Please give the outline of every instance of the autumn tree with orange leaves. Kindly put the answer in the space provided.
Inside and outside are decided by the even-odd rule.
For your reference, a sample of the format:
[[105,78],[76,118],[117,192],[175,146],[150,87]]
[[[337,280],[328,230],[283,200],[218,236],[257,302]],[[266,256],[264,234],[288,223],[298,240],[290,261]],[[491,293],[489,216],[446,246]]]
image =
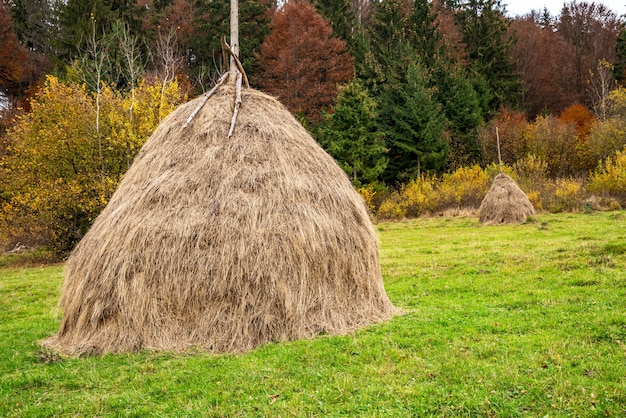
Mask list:
[[266,92],[276,96],[291,112],[304,116],[308,122],[318,122],[323,110],[331,107],[337,94],[337,86],[348,83],[354,77],[353,58],[347,53],[345,42],[332,36],[332,29],[329,23],[320,16],[308,2],[301,0],[286,3],[274,13],[271,24],[272,33],[266,37],[261,46],[259,61],[260,70],[258,74],[252,74],[253,80]]

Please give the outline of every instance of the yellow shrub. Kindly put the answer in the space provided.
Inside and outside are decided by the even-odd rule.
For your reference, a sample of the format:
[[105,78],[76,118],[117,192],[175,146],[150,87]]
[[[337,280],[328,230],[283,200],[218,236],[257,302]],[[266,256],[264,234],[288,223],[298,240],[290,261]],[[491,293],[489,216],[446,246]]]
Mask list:
[[453,173],[444,175],[442,180],[437,189],[437,210],[443,210],[451,208],[478,208],[481,202],[488,190],[490,185],[490,179],[488,174],[477,165],[470,167],[462,167],[458,169]]
[[401,205],[404,207],[405,216],[410,216],[415,217],[432,210],[433,184],[434,186],[435,181],[432,177],[422,176],[413,180],[403,187],[400,196]]
[[395,193],[387,199],[381,203],[377,213],[378,217],[382,219],[401,219],[406,217],[406,207],[401,203],[399,194]]
[[1,240],[7,242],[28,240],[31,244],[47,244],[60,253],[70,250],[105,205],[144,141],[156,128],[160,120],[184,99],[175,81],[164,86],[141,83],[135,91],[132,115],[130,111],[130,98],[104,85],[98,100],[84,86],[63,83],[55,77],[48,76],[44,85],[30,103],[32,109],[18,118],[12,128],[6,134],[11,147],[6,154],[0,156],[0,195],[5,203],[0,208],[0,225],[3,229]]
[[546,162],[537,156],[529,155],[528,156],[514,163],[513,168],[515,175],[514,179],[520,188],[528,194],[528,191],[534,191],[536,201],[531,200],[537,210],[543,210],[543,208],[548,208],[554,204],[555,184],[553,180],[549,179],[547,174],[548,170],[548,166]]
[[375,212],[374,200],[376,193],[374,189],[370,184],[366,186],[357,188],[357,192],[361,195],[367,207],[369,212]]
[[527,196],[537,212],[541,212],[543,210],[543,206],[541,196],[538,192],[533,190],[526,193]]
[[[500,172],[500,165],[496,163],[491,163],[485,167],[484,171],[489,177],[491,179],[495,178]],[[502,172],[506,174],[512,178],[517,182],[517,175],[515,171],[514,171],[512,167],[504,164],[502,166]]]
[[588,185],[587,186],[588,190],[601,196],[616,198],[622,205],[626,204],[626,148],[623,150],[618,152],[612,157],[607,158],[605,162],[598,167],[595,172],[591,174]]
[[556,207],[561,211],[573,211],[580,208],[585,194],[585,190],[583,186],[582,181],[571,178],[568,179],[562,178],[556,180],[555,199]]

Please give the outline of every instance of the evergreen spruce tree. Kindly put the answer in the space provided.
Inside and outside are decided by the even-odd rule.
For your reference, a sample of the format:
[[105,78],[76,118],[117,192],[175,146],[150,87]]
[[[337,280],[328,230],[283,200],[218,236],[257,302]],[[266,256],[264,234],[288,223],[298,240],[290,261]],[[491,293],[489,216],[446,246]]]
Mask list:
[[379,95],[381,86],[389,82],[391,77],[396,77],[398,72],[398,66],[406,68],[400,63],[406,57],[402,56],[406,49],[406,29],[407,15],[404,9],[402,0],[387,0],[377,4],[370,23],[366,31],[361,47],[363,51],[363,57],[356,67],[357,75],[365,82],[365,86],[375,95]]
[[58,17],[59,32],[54,45],[58,56],[62,63],[68,64],[81,55],[86,44],[91,37],[95,36],[100,39],[110,34],[115,23],[120,21],[129,26],[132,35],[141,35],[141,21],[145,8],[138,7],[135,1],[127,0],[112,2],[105,0],[84,1],[80,0],[68,0],[64,2],[59,2],[57,11]]
[[47,0],[14,0],[7,3],[10,7],[14,29],[23,46],[32,51],[36,51],[45,55],[51,55],[50,43],[55,35],[55,18],[51,2]]
[[389,152],[389,162],[383,177],[387,184],[393,184],[406,181],[418,177],[421,173],[441,170],[445,163],[448,150],[448,144],[444,137],[445,118],[440,104],[434,99],[426,70],[417,59],[406,66],[406,83],[387,83],[379,98],[379,116],[380,130],[385,133],[385,138]]
[[320,129],[319,135],[322,146],[333,156],[348,175],[355,187],[379,181],[381,175],[385,169],[388,162],[383,134],[377,130],[376,120],[377,116],[376,104],[358,79],[354,79],[351,83],[343,87],[339,92],[334,112],[326,115],[325,126]]
[[406,39],[412,46],[416,53],[420,56],[421,62],[429,68],[434,64],[439,61],[441,44],[441,38],[436,21],[437,17],[433,10],[431,1],[426,0],[414,0],[413,6],[409,13],[407,20]]
[[466,46],[471,68],[482,77],[489,87],[490,92],[486,92],[489,97],[489,111],[494,112],[503,105],[517,106],[521,99],[521,86],[509,53],[515,38],[505,38],[510,22],[504,15],[505,11],[499,0],[459,0],[456,4],[457,11],[455,15],[463,36],[463,40]]
[[616,41],[615,50],[616,48],[616,61],[614,65],[613,72],[613,76],[617,82],[623,83],[626,79],[626,29],[622,29],[620,32]]
[[313,0],[312,3],[318,13],[331,23],[334,36],[344,40],[350,46],[356,33],[356,18],[352,6],[352,0]]
[[436,89],[433,97],[441,104],[448,123],[448,129],[450,133],[450,146],[449,165],[453,168],[474,163],[480,160],[480,146],[477,133],[478,128],[483,124],[482,111],[478,94],[463,68],[450,65],[440,65],[433,73]]

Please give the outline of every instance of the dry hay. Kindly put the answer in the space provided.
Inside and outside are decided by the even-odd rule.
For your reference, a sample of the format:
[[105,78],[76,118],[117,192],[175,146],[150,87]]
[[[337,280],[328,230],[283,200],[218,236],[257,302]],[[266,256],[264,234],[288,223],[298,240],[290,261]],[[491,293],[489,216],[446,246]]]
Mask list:
[[343,172],[286,109],[271,97],[246,88],[233,137],[227,137],[233,109],[234,93],[232,84],[220,88],[185,129],[182,125],[202,98],[181,106],[163,122],[142,149],[111,200],[69,258],[60,303],[64,313],[58,334],[44,341],[44,346],[72,355],[149,350],[186,350],[194,347],[215,352],[244,352],[267,342],[309,338],[321,333],[342,334],[390,318],[395,311],[384,290],[378,256],[377,239],[363,202]]
[[482,201],[479,210],[480,214],[479,219],[482,224],[491,225],[518,223],[523,223],[530,217],[534,216],[536,212],[532,204],[526,195],[513,180],[507,175],[503,173],[499,173],[495,178],[490,189]]

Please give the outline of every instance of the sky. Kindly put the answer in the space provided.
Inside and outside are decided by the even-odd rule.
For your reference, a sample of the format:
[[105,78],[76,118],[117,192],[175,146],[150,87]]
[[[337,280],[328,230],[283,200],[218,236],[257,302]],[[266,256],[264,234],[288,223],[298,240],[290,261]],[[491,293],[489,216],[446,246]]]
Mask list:
[[[517,15],[522,15],[526,14],[532,10],[543,10],[544,6],[547,7],[552,15],[559,15],[564,3],[570,4],[571,0],[564,1],[562,0],[502,0],[502,4],[505,4],[509,16],[513,17]],[[588,2],[598,3],[604,5],[619,16],[625,14],[626,14],[626,0],[585,0]]]

